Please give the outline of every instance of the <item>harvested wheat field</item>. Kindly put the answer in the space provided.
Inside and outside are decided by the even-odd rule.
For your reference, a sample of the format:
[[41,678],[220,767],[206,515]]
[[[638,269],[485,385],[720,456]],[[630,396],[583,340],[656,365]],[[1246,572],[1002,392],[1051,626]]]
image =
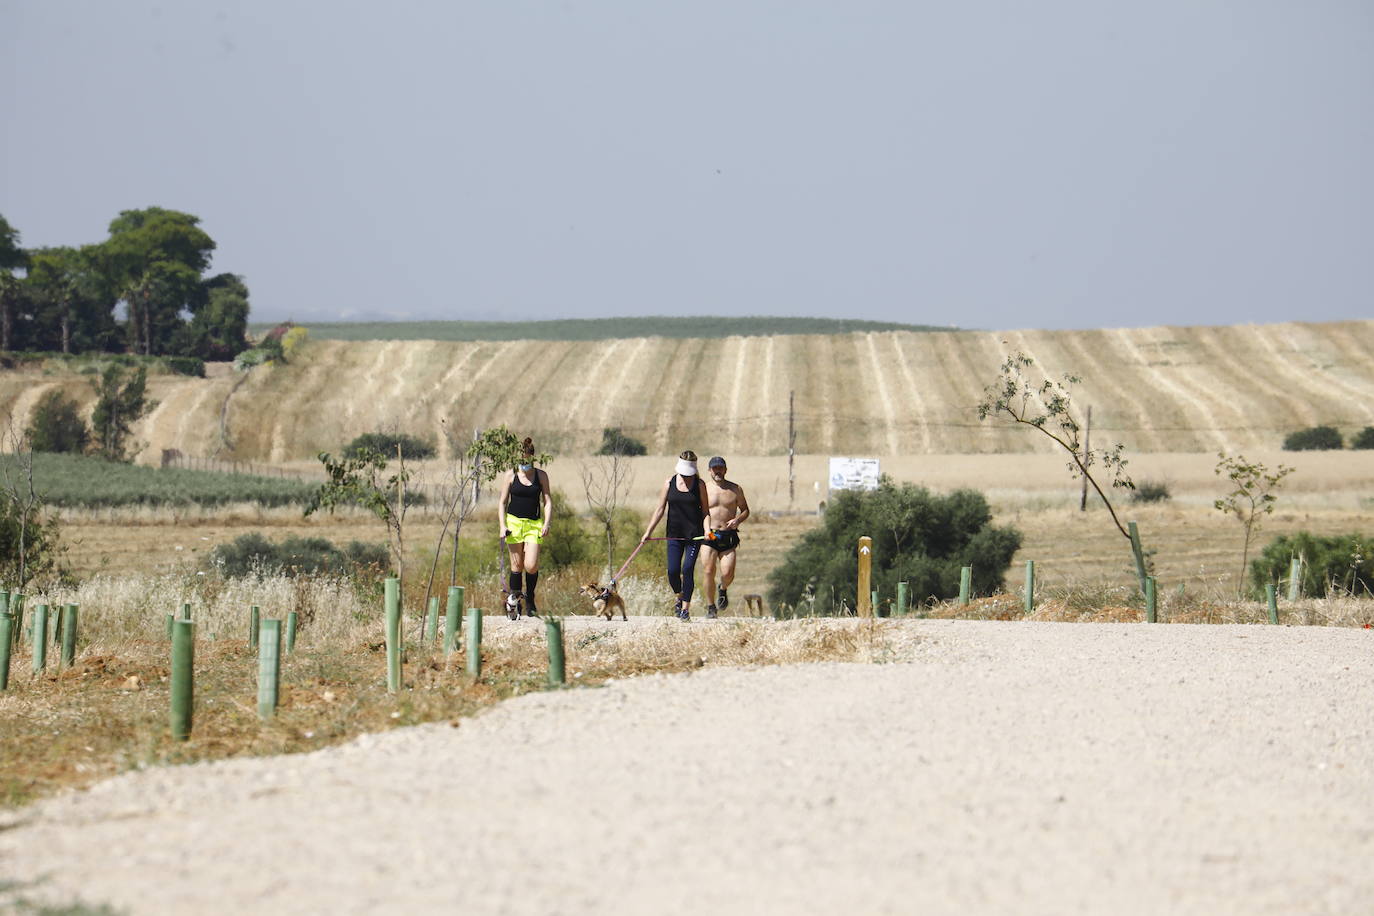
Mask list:
[[[809,454],[903,455],[1048,451],[1046,444],[1028,433],[979,423],[974,408],[1007,354],[1023,350],[1056,379],[1068,372],[1083,378],[1075,403],[1094,406],[1094,428],[1140,453],[1276,448],[1286,432],[1324,422],[1352,431],[1374,422],[1374,321],[1348,322],[1073,331],[895,332],[690,339],[641,338],[574,342],[312,341],[284,366],[261,366],[243,377],[219,367],[204,379],[155,375],[148,386],[159,407],[133,430],[147,446],[139,460],[154,464],[166,448],[189,455],[272,462],[309,459],[319,450],[335,450],[358,434],[390,428],[447,443],[441,424],[463,442],[473,428],[507,424],[559,454],[585,453],[598,447],[604,427],[619,426],[660,456],[691,447],[702,453],[786,454],[790,393],[794,392],[798,451]],[[94,398],[88,378],[70,373],[15,371],[0,375],[0,413],[24,424],[45,392],[60,389],[90,411]],[[514,381],[504,367],[525,366]]]
[[[1374,896],[1374,797],[1368,790],[1374,759],[1374,671],[1370,630],[1324,628],[905,621],[796,621],[763,626],[824,634],[843,627],[856,653],[853,662],[707,670],[518,697],[472,719],[392,731],[315,753],[135,772],[4,816],[0,857],[6,874],[38,882],[17,892],[32,900],[113,904],[135,914],[203,912],[402,913],[463,909],[505,913],[705,912],[1356,913]],[[570,639],[620,641],[674,639],[675,621],[633,620],[630,624],[570,626]],[[689,626],[730,634],[733,621]],[[491,620],[493,635],[524,625]]]

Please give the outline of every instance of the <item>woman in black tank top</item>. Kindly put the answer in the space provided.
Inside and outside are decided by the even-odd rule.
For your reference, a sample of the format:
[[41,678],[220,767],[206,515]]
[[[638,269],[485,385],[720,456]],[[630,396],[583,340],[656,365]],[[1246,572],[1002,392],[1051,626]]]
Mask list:
[[667,516],[667,569],[669,584],[676,596],[676,616],[685,621],[690,620],[690,605],[694,588],[694,567],[702,544],[701,537],[710,535],[710,519],[705,485],[697,473],[695,453],[689,449],[681,453],[675,474],[667,482],[658,505],[641,540],[641,544],[647,541],[666,512]]
[[537,587],[540,545],[548,534],[551,515],[551,489],[547,473],[533,466],[535,451],[531,439],[527,437],[522,444],[522,458],[519,464],[503,481],[500,494],[501,537],[506,541],[510,563],[506,602],[508,614],[517,615],[523,600],[525,612],[532,616],[538,616],[535,592]]

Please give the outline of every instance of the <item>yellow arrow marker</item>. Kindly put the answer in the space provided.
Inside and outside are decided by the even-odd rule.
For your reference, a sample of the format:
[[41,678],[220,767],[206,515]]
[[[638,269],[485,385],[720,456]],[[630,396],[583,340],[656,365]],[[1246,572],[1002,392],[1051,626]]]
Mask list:
[[870,585],[871,577],[872,543],[871,537],[865,536],[859,539],[858,550],[857,612],[859,617],[866,618],[873,616],[873,612]]

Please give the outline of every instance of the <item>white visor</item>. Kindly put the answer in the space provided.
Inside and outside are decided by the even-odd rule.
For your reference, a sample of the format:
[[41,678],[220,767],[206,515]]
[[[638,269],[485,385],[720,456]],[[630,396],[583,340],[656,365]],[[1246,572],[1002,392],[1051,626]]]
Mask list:
[[682,476],[695,476],[697,473],[697,467],[696,463],[685,459],[679,459],[676,469],[677,473]]

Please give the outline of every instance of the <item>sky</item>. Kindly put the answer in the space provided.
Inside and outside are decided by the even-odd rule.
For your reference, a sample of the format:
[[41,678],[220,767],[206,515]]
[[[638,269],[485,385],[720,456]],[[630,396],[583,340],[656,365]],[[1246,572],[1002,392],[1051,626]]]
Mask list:
[[1368,0],[1194,0],[698,1],[272,2],[0,0],[0,211],[30,247],[101,241],[119,211],[155,205],[193,213],[218,244],[212,270],[242,274],[250,288],[254,320],[531,319],[649,315],[781,315],[855,318],[996,329],[1219,324],[1374,317],[1374,8]]

